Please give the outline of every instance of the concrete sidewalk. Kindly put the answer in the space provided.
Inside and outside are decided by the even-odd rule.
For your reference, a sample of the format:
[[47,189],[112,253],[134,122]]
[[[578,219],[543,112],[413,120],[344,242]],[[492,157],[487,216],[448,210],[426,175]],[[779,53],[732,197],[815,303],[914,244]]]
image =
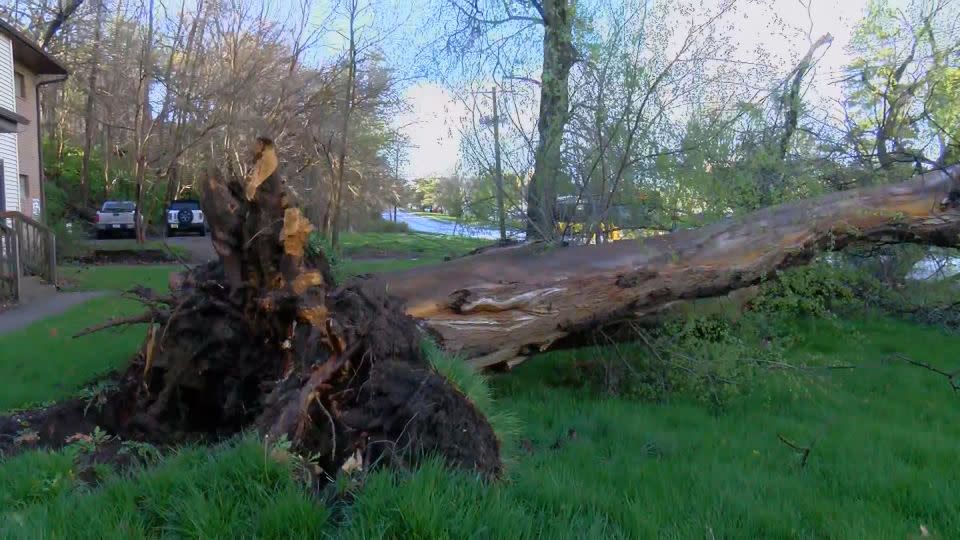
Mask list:
[[63,313],[73,307],[95,298],[101,297],[109,293],[105,291],[86,291],[84,292],[57,292],[37,298],[33,298],[0,314],[0,336],[23,328],[37,321]]

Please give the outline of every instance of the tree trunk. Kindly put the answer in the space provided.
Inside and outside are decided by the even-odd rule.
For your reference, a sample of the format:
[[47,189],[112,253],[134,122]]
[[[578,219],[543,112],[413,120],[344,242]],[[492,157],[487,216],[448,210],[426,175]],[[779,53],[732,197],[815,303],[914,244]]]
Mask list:
[[493,113],[494,149],[494,175],[496,194],[497,216],[499,231],[499,240],[502,246],[507,243],[505,221],[504,195],[499,126],[499,113],[496,86],[493,86],[492,91]]
[[138,88],[138,102],[135,115],[135,157],[136,201],[134,216],[134,227],[137,243],[142,244],[146,242],[146,221],[143,216],[143,205],[144,185],[147,163],[146,155],[148,138],[152,129],[152,122],[149,97],[153,71],[152,60],[153,37],[154,31],[154,0],[149,0],[147,17],[148,21],[146,37],[143,46],[140,62],[140,78]]
[[343,204],[348,137],[351,115],[354,103],[354,88],[356,79],[357,59],[355,25],[358,7],[356,0],[350,0],[349,7],[349,40],[347,66],[347,78],[344,99],[344,106],[340,137],[340,141],[335,191],[333,197],[332,213],[330,217],[331,246],[335,251],[339,245],[340,223]]
[[801,86],[803,79],[813,65],[814,55],[819,48],[832,44],[833,38],[832,34],[826,33],[813,43],[795,68],[788,77],[789,87],[784,93],[781,100],[781,110],[784,117],[784,128],[780,138],[779,147],[779,156],[781,161],[786,159],[793,136],[796,131],[801,110]]
[[108,200],[110,197],[111,188],[110,175],[110,155],[113,151],[112,147],[111,128],[109,125],[103,131],[103,143],[102,147],[103,167],[104,196],[104,200]]
[[95,116],[95,106],[97,94],[97,84],[101,52],[101,33],[103,10],[103,0],[95,0],[96,4],[95,10],[94,31],[91,56],[90,70],[88,76],[86,102],[85,106],[84,147],[80,173],[81,205],[85,206],[89,203],[90,169],[97,120]]
[[84,1],[82,0],[69,0],[66,4],[58,3],[59,5],[54,17],[47,26],[38,42],[41,48],[48,48],[51,42],[64,25],[74,14]]
[[562,248],[535,244],[490,251],[438,265],[382,275],[391,294],[404,301],[409,314],[420,319],[447,351],[460,354],[477,368],[515,362],[539,351],[576,344],[578,339],[606,325],[652,315],[675,301],[720,295],[734,289],[753,285],[780,269],[806,262],[819,251],[838,249],[857,241],[917,242],[946,246],[960,246],[960,164],[943,171],[930,172],[900,184],[833,193],[819,198],[769,208],[697,229],[680,231],[642,241],[633,240]]
[[544,0],[541,5],[544,24],[543,62],[538,129],[539,137],[535,153],[534,173],[529,183],[526,196],[527,208],[527,239],[549,239],[556,235],[554,210],[557,194],[557,182],[561,172],[561,151],[564,129],[568,119],[569,97],[568,79],[570,71],[576,59],[576,51],[572,43],[573,8],[567,0]]

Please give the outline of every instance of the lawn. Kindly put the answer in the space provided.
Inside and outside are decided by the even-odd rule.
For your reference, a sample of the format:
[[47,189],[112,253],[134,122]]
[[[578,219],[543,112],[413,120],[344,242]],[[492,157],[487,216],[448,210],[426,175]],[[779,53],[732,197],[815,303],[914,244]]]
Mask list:
[[3,382],[3,390],[0,394],[0,411],[61,399],[75,394],[94,377],[124,365],[143,340],[143,328],[130,328],[111,330],[78,338],[71,337],[85,328],[112,318],[137,313],[139,306],[136,302],[114,296],[95,299],[71,309],[65,313],[40,321],[20,330],[0,336],[0,378]]
[[[286,537],[324,534],[348,538],[650,538],[824,538],[906,538],[919,535],[921,525],[939,538],[955,537],[960,528],[960,501],[953,483],[960,463],[955,444],[960,433],[960,409],[946,380],[923,369],[882,360],[891,352],[902,352],[947,369],[955,368],[952,351],[960,346],[960,337],[898,321],[875,319],[845,323],[801,320],[792,329],[797,342],[786,357],[792,365],[856,364],[858,369],[817,370],[808,375],[790,370],[772,372],[721,411],[685,396],[654,404],[607,395],[593,386],[576,383],[578,365],[596,360],[597,349],[545,354],[490,382],[499,412],[514,415],[518,426],[504,452],[509,464],[504,478],[490,485],[432,462],[414,472],[377,472],[366,478],[351,504],[312,499],[283,464],[274,461],[262,445],[249,437],[215,449],[186,449],[145,470],[110,478],[99,488],[80,487],[72,475],[70,452],[27,454],[0,464],[0,483],[7,485],[3,538],[34,537],[41,531],[52,537]],[[778,440],[778,434],[813,449],[804,468],[795,452]],[[62,396],[50,384],[34,389],[33,402]],[[61,378],[54,369],[45,376]]]
[[159,240],[148,240],[143,244],[139,244],[133,239],[112,239],[93,242],[79,235],[71,237],[66,236],[62,238],[63,243],[58,242],[58,254],[62,257],[73,259],[91,255],[95,251],[137,251],[152,250],[172,253],[175,258],[187,258],[190,254],[184,247]]
[[[367,538],[920,538],[922,526],[934,538],[960,537],[960,498],[954,482],[960,461],[956,451],[960,428],[959,398],[943,376],[890,358],[899,352],[951,372],[960,367],[954,353],[960,346],[960,336],[890,318],[870,317],[857,320],[803,319],[777,322],[776,332],[787,338],[781,364],[765,367],[719,407],[704,403],[697,388],[676,392],[663,401],[651,402],[607,392],[594,380],[612,360],[611,349],[591,348],[540,355],[507,374],[493,376],[486,382],[494,400],[481,408],[495,412],[507,467],[504,478],[489,484],[431,461],[415,471],[379,471],[343,482],[317,497],[308,493],[289,462],[275,459],[265,444],[249,434],[213,448],[185,448],[146,468],[123,474],[111,473],[95,488],[77,481],[72,449],[54,453],[36,451],[0,462],[0,538],[278,538],[301,537]],[[130,305],[104,299],[0,339],[5,392],[0,409],[58,399],[77,392],[94,374],[122,365],[139,344],[143,329],[100,334],[74,341],[59,337],[100,316],[124,312]],[[484,383],[460,368],[458,378],[468,395],[482,395]],[[811,449],[806,462],[779,437]],[[646,350],[621,345],[621,355],[643,359]],[[160,271],[140,277],[160,282]],[[110,277],[126,284],[137,276]],[[463,365],[439,358],[447,368]]]
[[65,290],[104,290],[125,291],[136,285],[143,285],[160,291],[167,290],[170,273],[183,270],[183,266],[179,265],[102,265],[98,266],[61,266],[58,270],[61,281],[66,283]]
[[342,236],[342,254],[347,258],[353,257],[367,259],[375,257],[379,254],[388,255],[394,258],[414,258],[440,262],[444,257],[459,256],[479,247],[491,245],[491,241],[458,236],[448,236],[425,233],[347,233]]
[[[343,258],[339,262],[338,275],[342,278],[362,274],[402,270],[422,265],[442,262],[445,257],[461,256],[479,247],[490,245],[489,241],[460,237],[453,237],[421,233],[348,233],[343,235],[342,244]],[[161,290],[167,290],[169,273],[183,270],[183,265],[110,265],[88,266],[64,265],[57,270],[67,290],[109,290],[124,291],[138,284]]]

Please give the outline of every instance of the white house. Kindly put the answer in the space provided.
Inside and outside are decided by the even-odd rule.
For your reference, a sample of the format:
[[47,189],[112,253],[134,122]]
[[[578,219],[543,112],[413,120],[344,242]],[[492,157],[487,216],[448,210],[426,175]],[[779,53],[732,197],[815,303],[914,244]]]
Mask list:
[[64,81],[69,73],[55,58],[45,52],[34,42],[4,20],[0,19],[0,176],[3,188],[0,192],[0,209],[19,212],[41,221],[45,202],[41,163],[39,90],[43,85]]

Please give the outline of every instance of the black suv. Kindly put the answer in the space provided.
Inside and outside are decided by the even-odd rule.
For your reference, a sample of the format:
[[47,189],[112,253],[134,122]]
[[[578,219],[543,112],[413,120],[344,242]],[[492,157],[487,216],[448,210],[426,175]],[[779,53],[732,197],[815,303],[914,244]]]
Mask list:
[[174,236],[181,232],[196,232],[202,235],[206,235],[206,226],[204,216],[198,200],[186,199],[172,201],[167,210],[166,217],[167,229],[167,236]]

